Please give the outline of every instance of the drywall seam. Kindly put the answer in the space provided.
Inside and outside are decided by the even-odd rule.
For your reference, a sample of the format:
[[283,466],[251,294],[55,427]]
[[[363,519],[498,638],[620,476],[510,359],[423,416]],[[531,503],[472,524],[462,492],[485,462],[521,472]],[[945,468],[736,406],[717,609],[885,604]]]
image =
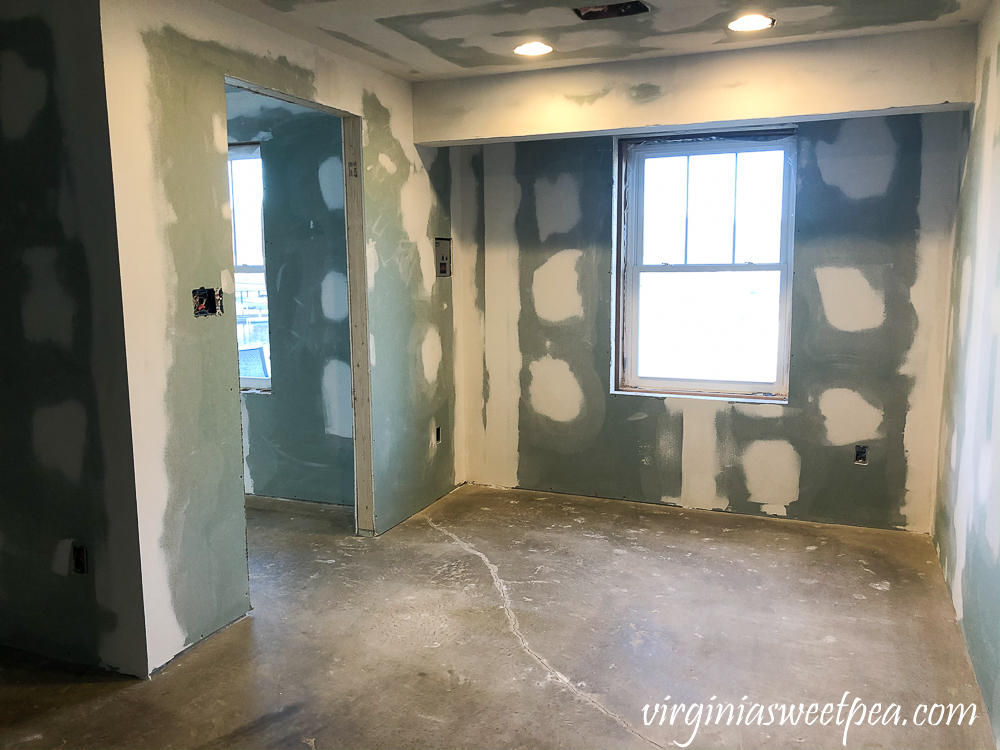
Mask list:
[[520,377],[522,358],[519,346],[518,321],[520,312],[519,273],[519,249],[515,229],[515,219],[522,192],[515,176],[515,144],[497,144],[484,149],[484,173],[490,177],[485,181],[486,231],[486,312],[485,316],[486,366],[489,376],[490,390],[486,408],[486,443],[489,447],[483,478],[490,484],[509,487],[517,487],[518,445],[518,415],[520,396]]
[[899,372],[913,378],[903,437],[907,458],[906,492],[902,510],[908,530],[931,533],[940,444],[940,418],[943,402],[945,360],[940,354],[945,351],[955,237],[956,206],[954,197],[958,189],[959,174],[952,156],[959,147],[961,134],[952,118],[926,114],[922,119],[923,138],[920,195],[917,209],[920,227],[917,244],[917,277],[910,291],[910,299],[917,316],[917,328],[912,345]]
[[730,407],[726,402],[703,399],[668,399],[664,402],[670,407],[679,407],[683,413],[681,502],[682,507],[712,510],[726,509],[729,504],[728,499],[718,494],[716,480],[720,467],[716,415]]
[[[623,62],[435,82],[420,82],[413,84],[414,138],[420,144],[452,144],[490,139],[680,127],[713,123],[783,119],[800,121],[813,115],[848,116],[852,113],[934,107],[974,101],[975,32],[970,28],[947,29],[809,42],[664,59]],[[662,94],[653,100],[635,101],[629,94],[636,85],[657,86]],[[609,92],[593,102],[587,98],[604,91]]]
[[476,266],[478,249],[475,234],[478,206],[475,179],[470,160],[477,149],[468,147],[452,149],[452,190],[451,197],[452,219],[453,289],[456,377],[455,440],[456,484],[463,483],[481,475],[486,452],[485,427],[480,416],[484,407],[483,381],[484,363],[484,313],[476,307]]

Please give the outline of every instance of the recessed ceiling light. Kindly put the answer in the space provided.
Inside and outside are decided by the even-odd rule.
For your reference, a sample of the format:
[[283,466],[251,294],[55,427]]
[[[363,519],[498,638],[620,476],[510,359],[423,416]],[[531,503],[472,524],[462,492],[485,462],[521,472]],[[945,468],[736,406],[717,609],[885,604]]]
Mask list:
[[741,17],[731,22],[728,26],[729,30],[741,32],[766,30],[773,27],[776,22],[774,18],[759,14],[749,14]]
[[523,44],[515,48],[514,52],[519,55],[528,56],[538,56],[547,54],[553,51],[552,47],[544,43],[535,41]]

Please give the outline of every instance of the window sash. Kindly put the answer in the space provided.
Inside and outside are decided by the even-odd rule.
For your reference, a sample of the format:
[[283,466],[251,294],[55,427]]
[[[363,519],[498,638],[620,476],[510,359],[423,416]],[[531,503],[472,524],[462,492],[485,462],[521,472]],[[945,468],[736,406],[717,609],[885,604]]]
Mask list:
[[[622,209],[619,240],[619,304],[614,381],[619,391],[658,395],[677,395],[742,401],[787,403],[790,357],[790,314],[792,267],[792,239],[794,231],[795,138],[793,134],[784,133],[761,140],[748,140],[737,137],[718,138],[709,141],[675,140],[621,141],[620,194]],[[669,156],[682,156],[781,150],[785,152],[782,199],[782,218],[778,263],[660,264],[643,264],[643,230],[645,159]],[[777,377],[774,382],[765,384],[743,381],[718,381],[641,377],[637,374],[638,354],[639,281],[641,273],[748,272],[780,271]],[[736,233],[736,215],[734,210],[733,252],[735,257]],[[685,231],[685,260],[687,255],[688,236]]]

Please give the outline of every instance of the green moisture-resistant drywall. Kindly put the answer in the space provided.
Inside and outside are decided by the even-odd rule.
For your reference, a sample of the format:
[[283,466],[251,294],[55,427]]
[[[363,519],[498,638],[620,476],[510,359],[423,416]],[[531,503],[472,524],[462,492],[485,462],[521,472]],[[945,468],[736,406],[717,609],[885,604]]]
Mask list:
[[252,494],[351,505],[354,501],[353,419],[348,312],[346,234],[344,206],[343,131],[341,119],[332,114],[276,103],[261,95],[240,93],[261,101],[260,115],[230,120],[230,140],[243,142],[260,137],[264,184],[263,216],[268,297],[271,379],[271,392],[244,392],[245,487]]
[[187,643],[194,643],[244,614],[249,607],[235,316],[230,312],[220,317],[196,318],[192,314],[191,289],[220,286],[220,273],[233,271],[231,228],[224,208],[229,200],[224,129],[220,145],[217,131],[226,123],[225,76],[230,75],[307,99],[313,96],[313,74],[284,60],[261,57],[229,49],[213,42],[196,41],[168,27],[142,34],[148,57],[152,110],[154,167],[172,213],[166,232],[166,243],[176,282],[176,296],[168,317],[168,345],[171,350],[165,405],[169,425],[166,449],[168,495],[161,544],[168,565],[171,602]]
[[995,1],[980,30],[980,89],[972,122],[969,146],[959,204],[956,251],[952,280],[950,330],[934,537],[992,725],[995,739],[1000,737],[1000,459],[998,455],[1000,416],[998,353],[1000,341],[1000,93],[1000,48],[997,5]]
[[[907,474],[904,433],[913,378],[901,373],[918,325],[909,292],[916,278],[924,117],[944,118],[937,125],[955,133],[951,175],[957,175],[961,112],[808,123],[799,126],[789,405],[759,407],[610,394],[610,325],[613,216],[613,142],[608,138],[517,143],[515,174],[522,192],[515,225],[519,254],[521,309],[518,332],[523,363],[519,407],[518,485],[528,488],[711,507],[747,513],[777,512],[792,518],[888,528],[902,526]],[[854,465],[854,443],[839,439],[827,418],[840,398],[875,416],[868,466]],[[704,496],[683,500],[685,476],[685,450],[718,456]],[[840,321],[855,292],[883,304],[883,317],[855,326]],[[752,494],[749,464],[757,476],[770,472],[776,483],[791,483],[779,508]],[[580,389],[579,410],[571,405],[561,412],[546,401],[546,394]],[[821,293],[817,269],[831,269],[838,281],[847,268],[850,285]],[[552,313],[551,295],[578,300],[561,314]],[[707,418],[715,424],[685,423]],[[945,225],[927,231],[949,231]]]
[[[63,659],[106,666],[135,674],[147,673],[121,298],[98,2],[24,2],[0,9],[0,277],[6,286],[0,301],[2,395],[0,422],[0,642]],[[71,547],[87,548],[87,572],[73,573]]]
[[[364,138],[365,227],[367,258],[375,493],[375,531],[384,532],[454,488],[454,383],[451,279],[434,277],[433,237],[450,237],[450,216],[445,208],[450,202],[449,150],[427,149],[408,153],[392,131],[391,114],[374,93],[366,92],[363,98]],[[441,443],[435,441],[437,427],[441,429]]]
[[[522,356],[518,479],[521,486],[580,494],[629,499],[657,499],[680,494],[680,416],[645,398],[609,395],[613,182],[612,142],[610,137],[523,143],[517,145],[515,172],[522,191],[515,226],[519,250],[521,309],[518,329]],[[546,358],[567,363],[582,393],[580,414],[566,422],[550,418],[531,406],[532,364]],[[537,313],[548,297],[575,290],[579,296],[581,314],[554,321]],[[569,270],[553,268],[567,283],[564,288],[534,286],[536,271],[561,253]],[[676,450],[666,450],[668,440],[676,444]]]

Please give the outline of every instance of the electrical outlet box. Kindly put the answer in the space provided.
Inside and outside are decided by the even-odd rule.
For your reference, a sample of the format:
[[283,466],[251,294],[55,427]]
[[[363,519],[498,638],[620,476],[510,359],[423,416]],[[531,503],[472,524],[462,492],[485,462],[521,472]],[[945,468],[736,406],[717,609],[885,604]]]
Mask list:
[[192,290],[192,298],[195,317],[220,316],[224,313],[223,302],[223,290],[220,288],[207,288],[204,287]]
[[858,465],[868,465],[868,445],[855,445],[855,459],[854,463]]
[[442,440],[442,434],[441,427],[439,426],[435,428],[435,442],[440,444]]
[[77,574],[87,574],[89,570],[88,552],[86,546],[73,545],[71,550],[72,566],[73,572]]
[[452,240],[449,238],[436,238],[434,242],[437,270],[436,277],[450,277],[452,274]]

